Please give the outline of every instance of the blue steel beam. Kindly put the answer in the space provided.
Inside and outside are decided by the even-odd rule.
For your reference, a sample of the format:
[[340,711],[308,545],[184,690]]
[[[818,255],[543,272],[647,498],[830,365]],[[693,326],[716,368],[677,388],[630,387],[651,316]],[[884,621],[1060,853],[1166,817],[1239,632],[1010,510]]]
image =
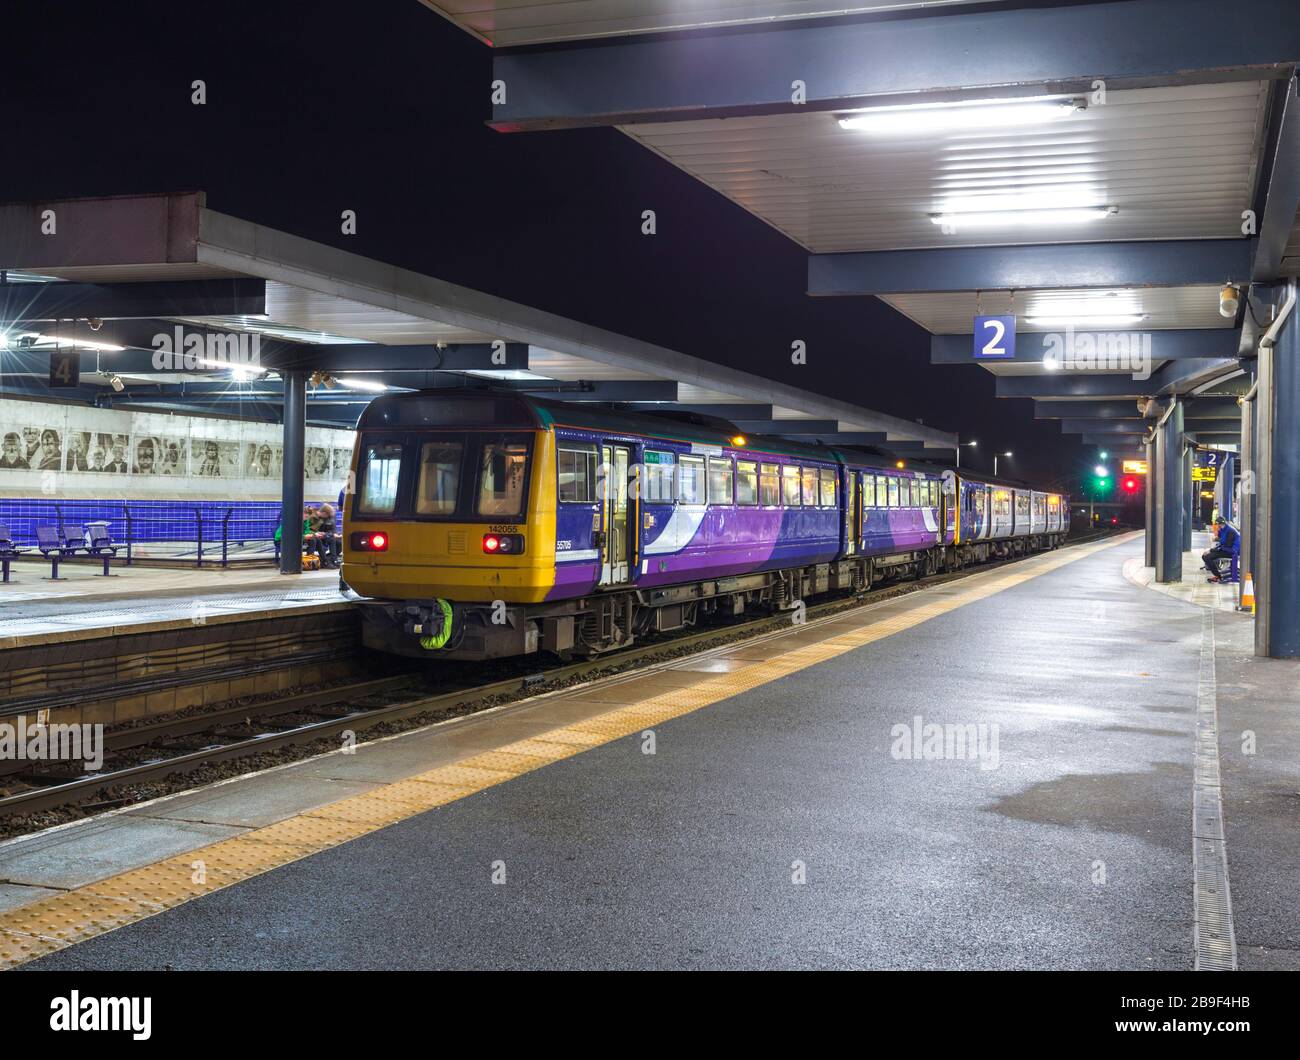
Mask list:
[[1063,372],[1033,376],[999,376],[996,380],[997,397],[1072,398],[1136,398],[1170,393],[1185,393],[1209,379],[1237,368],[1236,358],[1195,358],[1169,362],[1146,379],[1136,379],[1130,374],[1110,374],[1075,372]]
[[773,406],[753,404],[719,404],[715,405],[683,404],[675,404],[670,406],[656,405],[652,408],[641,410],[633,406],[633,411],[665,411],[694,413],[700,415],[719,418],[734,422],[738,419],[755,420],[771,420],[774,414]]
[[1283,256],[1300,204],[1300,82],[1294,77],[1280,87],[1282,97],[1276,137],[1272,146],[1272,155],[1262,215],[1259,219],[1259,234],[1252,278],[1256,281],[1278,280],[1283,276]]
[[[1065,419],[1069,418],[1092,419],[1147,419],[1132,401],[1067,401],[1039,400],[1034,402],[1034,411],[1036,419]],[[1194,397],[1186,401],[1188,414],[1199,419],[1239,420],[1241,411],[1240,406],[1235,398]]]
[[1243,239],[1112,242],[1032,245],[1005,247],[960,247],[809,255],[807,293],[814,296],[853,296],[921,292],[952,292],[1099,287],[1183,286],[1249,279],[1252,266],[1253,240]]
[[[1061,431],[1065,433],[1098,436],[1114,434],[1119,436],[1145,434],[1156,420],[1135,419],[1128,420],[1109,420],[1067,419],[1060,421]],[[1185,424],[1185,431],[1199,430],[1217,433],[1232,433],[1234,429],[1232,421],[1228,420],[1202,419],[1186,419]]]
[[[494,104],[491,125],[504,132],[832,109],[916,99],[977,98],[1088,90],[1096,78],[1113,88],[1289,76],[1288,66],[1300,61],[1300,25],[1293,0],[1237,0],[1228,17],[1220,0],[1117,0],[1111,3],[993,10],[975,6],[901,17],[788,21],[760,28],[553,45],[545,49],[493,55],[493,78],[505,84],[504,101]],[[805,84],[805,103],[792,103],[792,83]]]
[[676,404],[678,397],[678,384],[674,382],[646,380],[602,380],[590,382],[520,383],[506,383],[501,386],[545,398],[569,402],[650,402]]
[[21,325],[25,323],[92,318],[112,319],[265,314],[265,280],[232,277],[231,279],[101,284],[66,282],[0,284],[0,326]]
[[[1212,357],[1236,357],[1239,337],[1233,328],[1214,329],[1158,330],[1139,333],[1150,336],[1150,357],[1153,362],[1176,359]],[[1049,354],[1067,364],[1071,358],[1093,357],[1102,362],[1112,351],[1111,336],[1137,334],[1121,331],[1097,334],[1078,331],[1073,333],[1073,347],[1062,349],[1061,333],[1016,333],[1015,358],[998,359],[1002,362],[1041,363]],[[974,340],[971,334],[931,335],[931,364],[963,364],[980,363],[973,355]],[[1145,345],[1139,345],[1139,352],[1145,352]],[[1126,340],[1124,349],[1126,355],[1128,344]]]
[[744,432],[759,434],[767,434],[790,435],[796,433],[802,435],[825,436],[837,434],[839,430],[838,421],[801,419],[797,420],[733,420],[737,427]]

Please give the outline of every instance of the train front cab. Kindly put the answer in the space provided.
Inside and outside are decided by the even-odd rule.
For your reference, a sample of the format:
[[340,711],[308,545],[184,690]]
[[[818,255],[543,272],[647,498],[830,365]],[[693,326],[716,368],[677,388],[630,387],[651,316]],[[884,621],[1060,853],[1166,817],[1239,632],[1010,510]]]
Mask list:
[[555,567],[555,459],[553,434],[540,424],[525,403],[507,396],[410,394],[380,398],[370,405],[360,420],[353,466],[355,489],[348,502],[342,578],[362,598],[363,639],[367,646],[401,654],[426,655],[436,650],[444,657],[490,658],[537,651],[538,627],[522,619],[520,609],[542,602],[553,587]]

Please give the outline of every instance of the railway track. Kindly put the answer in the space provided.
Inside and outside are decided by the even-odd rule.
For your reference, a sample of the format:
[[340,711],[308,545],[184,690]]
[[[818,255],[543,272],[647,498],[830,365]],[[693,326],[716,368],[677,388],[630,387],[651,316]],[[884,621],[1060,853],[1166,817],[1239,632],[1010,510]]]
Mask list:
[[[354,733],[463,708],[494,706],[505,697],[529,696],[593,676],[617,678],[662,655],[669,663],[718,641],[718,650],[737,640],[773,638],[789,628],[790,618],[784,614],[719,625],[570,663],[564,663],[486,683],[413,696],[374,706],[365,701],[415,690],[421,675],[408,673],[289,695],[253,704],[241,704],[112,731],[104,735],[105,768],[92,774],[68,775],[69,763],[0,762],[0,788],[19,786],[0,797],[0,820],[74,806],[94,812],[137,801],[128,794],[114,797],[113,790],[166,780],[216,764],[341,738],[348,730]],[[837,616],[901,595],[1017,562],[1009,559],[916,580],[900,581],[859,594],[818,603],[806,609],[806,623]],[[1092,541],[1106,534],[1092,534],[1071,541],[1067,548]]]

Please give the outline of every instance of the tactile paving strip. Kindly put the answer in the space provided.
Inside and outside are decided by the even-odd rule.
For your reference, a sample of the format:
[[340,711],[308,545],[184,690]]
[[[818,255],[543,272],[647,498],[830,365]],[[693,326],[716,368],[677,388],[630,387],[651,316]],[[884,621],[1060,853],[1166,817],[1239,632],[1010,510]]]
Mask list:
[[[1015,574],[990,577],[936,602],[923,604],[901,615],[888,616],[849,633],[827,631],[828,639],[783,651],[773,643],[771,657],[734,671],[705,675],[698,684],[653,695],[633,705],[623,707],[322,806],[267,826],[0,914],[0,971],[167,909],[501,783],[551,763],[734,696],[1013,587],[1114,545],[1114,541],[1026,561],[1026,569]],[[581,699],[583,688],[567,695]]]

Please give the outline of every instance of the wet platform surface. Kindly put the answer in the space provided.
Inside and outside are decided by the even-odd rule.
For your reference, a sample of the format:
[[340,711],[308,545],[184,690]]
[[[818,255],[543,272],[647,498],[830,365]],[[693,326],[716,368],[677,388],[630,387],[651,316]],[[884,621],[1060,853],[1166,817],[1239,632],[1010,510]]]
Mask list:
[[[0,939],[56,947],[26,910],[99,892],[87,940],[25,965],[34,968],[415,968],[441,967],[1191,968],[1193,959],[1191,813],[1198,662],[1208,632],[1217,644],[1228,853],[1243,966],[1296,967],[1297,873],[1293,817],[1297,725],[1286,699],[1296,667],[1249,656],[1250,618],[1207,610],[1130,583],[1121,572],[1143,545],[1138,536],[1040,557],[637,676],[535,700],[137,808],[0,847]],[[163,899],[135,892],[166,863],[178,870],[237,847],[256,862],[238,881],[156,912]],[[970,743],[928,744],[928,724],[963,726]],[[1260,736],[1249,757],[1239,753],[1244,726]]]
[[188,624],[198,618],[207,621],[303,608],[348,605],[338,590],[338,571],[324,570],[285,576],[266,564],[250,569],[205,569],[113,566],[114,577],[103,578],[96,565],[61,563],[60,570],[66,581],[41,580],[49,571],[49,564],[21,563],[14,565],[14,581],[0,585],[0,648],[19,646],[46,638],[72,639]]

